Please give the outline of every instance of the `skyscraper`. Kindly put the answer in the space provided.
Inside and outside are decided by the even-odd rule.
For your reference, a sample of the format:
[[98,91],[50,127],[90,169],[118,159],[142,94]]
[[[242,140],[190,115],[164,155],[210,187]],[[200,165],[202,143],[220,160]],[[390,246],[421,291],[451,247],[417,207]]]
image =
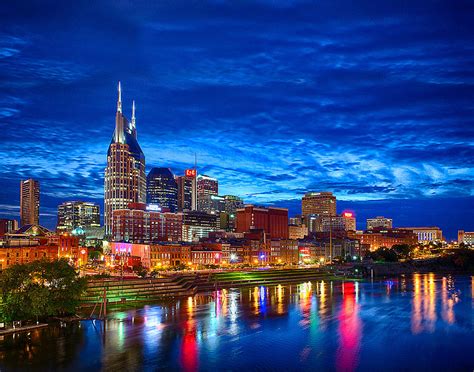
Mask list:
[[20,186],[20,220],[21,226],[33,224],[38,226],[39,222],[40,190],[39,181],[30,179],[23,181],[22,179]]
[[321,216],[336,216],[336,197],[330,192],[307,192],[302,199],[302,215],[305,216],[312,214],[315,214]]
[[176,178],[178,190],[178,211],[191,210],[197,210],[197,200],[196,169],[186,169],[184,176],[177,176]]
[[71,231],[79,227],[83,229],[98,227],[100,226],[100,212],[99,205],[91,202],[77,201],[70,201],[62,203],[58,207],[58,215],[57,230],[60,232]]
[[210,177],[206,175],[199,175],[197,178],[197,202],[198,210],[207,212],[210,211],[210,195],[218,195],[218,180],[214,178]]
[[121,86],[119,81],[118,90],[118,98],[114,134],[107,153],[107,165],[105,171],[104,200],[104,216],[105,234],[109,236],[112,232],[113,218],[113,211],[117,209],[123,209],[127,208],[129,203],[146,203],[146,188],[145,157],[138,143],[137,138],[135,111],[135,102],[133,102],[131,123],[128,121],[122,112]]
[[169,168],[152,168],[147,177],[147,204],[159,205],[163,209],[167,209],[174,214],[178,208],[178,186],[173,174]]

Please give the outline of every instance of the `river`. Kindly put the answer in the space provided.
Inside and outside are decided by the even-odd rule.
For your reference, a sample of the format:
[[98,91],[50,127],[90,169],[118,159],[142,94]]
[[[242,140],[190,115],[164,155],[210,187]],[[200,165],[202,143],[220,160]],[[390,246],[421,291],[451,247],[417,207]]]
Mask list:
[[290,285],[266,286],[224,290],[177,300],[165,304],[147,305],[134,310],[111,312],[104,328],[102,322],[85,321],[69,324],[65,327],[53,326],[28,333],[4,336],[0,341],[0,371],[19,370],[115,371],[192,370],[210,371],[221,370],[245,371],[251,370],[397,371],[404,370],[423,371],[474,370],[474,277],[425,274],[415,274],[390,280],[379,280],[359,282],[319,281]]

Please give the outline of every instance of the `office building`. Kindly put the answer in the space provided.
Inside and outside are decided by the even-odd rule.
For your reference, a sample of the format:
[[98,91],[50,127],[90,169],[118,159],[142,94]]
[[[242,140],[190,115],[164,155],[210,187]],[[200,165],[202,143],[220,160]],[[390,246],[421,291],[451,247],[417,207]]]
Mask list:
[[197,194],[196,169],[186,169],[184,176],[176,176],[177,186],[177,193],[178,211],[181,212],[187,210],[197,210]]
[[39,181],[31,179],[26,180],[22,180],[20,184],[20,226],[29,225],[38,225],[39,223],[40,192],[40,188]]
[[12,233],[18,230],[18,221],[15,219],[0,219],[0,237],[2,237],[6,234]]
[[210,199],[209,196],[213,195],[216,196],[218,195],[218,183],[217,179],[210,177],[206,175],[198,175],[197,178],[197,206],[199,211],[207,212],[209,208],[208,204]]
[[336,216],[336,198],[332,192],[308,192],[303,196],[302,201],[302,215],[305,216],[309,215],[314,214],[322,216]]
[[418,240],[417,235],[413,231],[406,229],[393,229],[376,228],[363,232],[358,232],[355,234],[355,238],[359,239],[361,244],[365,244],[368,245],[370,250],[373,251],[379,248],[383,247],[390,248],[395,245],[404,245],[402,244],[412,245],[417,244]]
[[87,229],[100,227],[100,206],[92,202],[76,201],[70,201],[62,203],[58,207],[57,232],[71,232],[76,229],[80,228],[85,231]]
[[205,195],[201,195],[199,201],[199,205],[200,211],[209,213],[218,214],[225,211],[225,201],[224,197],[216,195],[208,194],[203,194]]
[[217,231],[219,228],[219,216],[215,214],[210,214],[205,212],[195,211],[184,211],[182,214],[183,218],[182,223],[182,240],[188,242],[197,241],[202,238],[208,237],[209,233]]
[[170,168],[152,168],[147,176],[147,204],[159,206],[163,211],[167,211],[173,213],[177,212],[178,208],[178,186],[175,178]]
[[289,235],[289,239],[294,239],[296,240],[305,238],[308,234],[308,229],[305,224],[299,225],[290,224],[288,225]]
[[245,207],[237,210],[236,232],[244,233],[249,232],[254,229],[260,229],[271,236],[273,238],[288,239],[288,209],[271,207],[266,208],[262,207],[256,207],[252,205],[246,205]]
[[338,231],[356,231],[356,220],[354,214],[351,212],[345,212],[340,215],[331,217],[325,216],[320,217],[321,219],[321,232]]
[[387,218],[382,216],[378,216],[374,218],[368,218],[366,221],[366,226],[367,230],[371,230],[375,228],[379,228],[392,229],[393,222],[391,218]]
[[306,220],[303,216],[299,215],[292,217],[289,218],[289,225],[293,225],[300,226],[304,224],[305,224]]
[[140,244],[151,243],[159,241],[180,241],[182,232],[182,216],[178,214],[148,210],[147,211],[146,204],[140,203],[130,203],[127,209],[119,209],[114,211],[112,237],[115,242],[126,242]]
[[399,230],[406,230],[411,231],[417,235],[418,242],[422,243],[439,242],[443,240],[442,230],[438,227],[403,227]]
[[137,134],[135,112],[135,104],[133,101],[131,122],[123,115],[122,110],[121,87],[119,82],[118,91],[118,97],[115,121],[115,128],[113,136],[107,152],[107,165],[105,169],[104,196],[104,217],[105,233],[107,237],[112,233],[113,219],[113,211],[120,209],[126,209],[129,203],[146,203],[146,188],[145,157],[137,141]]
[[244,207],[244,204],[242,198],[232,195],[225,195],[223,196],[224,200],[224,211],[229,214],[236,214],[236,210]]
[[458,230],[458,242],[459,244],[463,243],[466,245],[474,245],[474,232],[469,232],[462,230]]

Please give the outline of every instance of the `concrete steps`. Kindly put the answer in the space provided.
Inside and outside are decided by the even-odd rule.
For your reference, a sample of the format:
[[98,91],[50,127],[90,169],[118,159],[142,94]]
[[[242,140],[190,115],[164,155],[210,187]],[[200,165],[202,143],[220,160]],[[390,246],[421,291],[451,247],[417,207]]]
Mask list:
[[122,280],[118,279],[94,281],[89,282],[86,292],[81,298],[82,305],[98,303],[102,300],[104,288],[106,288],[107,298],[109,303],[121,303],[133,301],[144,301],[152,299],[156,299],[170,297],[187,296],[192,295],[196,292],[196,288],[191,286],[191,284],[182,278],[159,278],[155,279],[129,279]]

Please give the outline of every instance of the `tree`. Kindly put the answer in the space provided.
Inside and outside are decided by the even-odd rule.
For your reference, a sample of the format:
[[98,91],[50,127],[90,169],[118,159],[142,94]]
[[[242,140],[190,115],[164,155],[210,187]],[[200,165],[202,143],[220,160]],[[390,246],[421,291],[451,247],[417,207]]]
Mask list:
[[382,247],[373,252],[369,252],[367,256],[375,261],[393,262],[397,262],[398,258],[397,254],[395,250],[384,247]]
[[413,247],[407,244],[397,244],[392,246],[392,250],[394,250],[397,255],[401,258],[409,258],[411,254],[413,251]]
[[138,277],[145,278],[147,276],[148,272],[148,270],[144,267],[141,265],[134,267],[133,270],[137,275]]
[[79,277],[74,268],[69,265],[66,259],[51,261],[43,260],[25,264],[16,264],[0,273],[0,290],[2,302],[1,316],[5,321],[31,319],[40,317],[59,316],[74,313],[80,297],[86,286],[86,280]]

